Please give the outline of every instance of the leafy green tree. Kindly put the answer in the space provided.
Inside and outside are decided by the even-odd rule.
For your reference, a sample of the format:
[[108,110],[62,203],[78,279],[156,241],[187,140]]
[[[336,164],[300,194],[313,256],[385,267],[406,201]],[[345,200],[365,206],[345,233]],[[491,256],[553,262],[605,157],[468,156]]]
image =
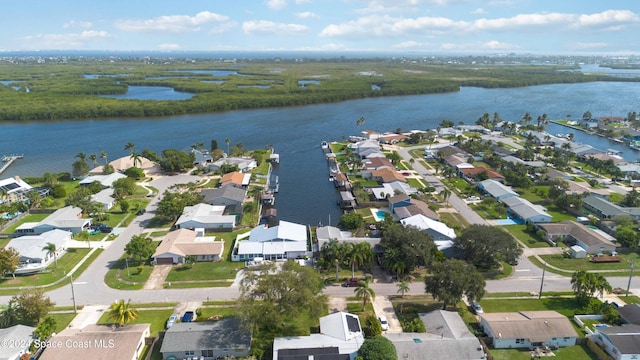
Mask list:
[[121,199],[127,196],[131,196],[131,195],[135,194],[137,187],[135,180],[130,177],[125,178],[121,178],[114,181],[112,185],[114,189],[114,198]]
[[158,160],[158,156],[156,152],[152,151],[148,148],[145,148],[142,150],[141,157],[146,159],[152,162],[157,162]]
[[353,244],[347,242],[343,248],[347,253],[347,257],[351,265],[352,273],[352,278],[356,277],[355,276],[355,270],[360,268],[361,264],[362,265],[370,266],[374,255],[369,244],[365,242],[362,242]]
[[190,267],[188,268],[193,268],[193,266],[197,261],[197,257],[193,255],[189,255],[185,257],[185,263]]
[[90,190],[84,187],[80,187],[74,192],[68,195],[64,205],[71,206],[69,205],[78,207],[82,209],[83,213],[88,214],[91,212],[92,207],[91,194]]
[[118,201],[118,205],[119,205],[121,211],[125,213],[127,212],[130,207],[130,205],[128,201],[124,199],[122,199]]
[[41,341],[45,341],[50,338],[56,329],[57,323],[55,319],[49,316],[47,316],[38,324],[34,332],[34,336]]
[[103,167],[103,174],[107,175],[115,172],[115,170],[112,165],[107,163]]
[[170,220],[177,220],[185,206],[192,206],[200,203],[203,199],[200,195],[192,191],[178,192],[171,192],[167,190],[164,193],[162,199],[158,202],[157,215]]
[[7,248],[0,248],[0,275],[4,276],[10,272],[15,280],[15,271],[20,264],[20,255],[18,251],[12,247]]
[[382,336],[378,336],[369,339],[365,339],[362,345],[358,351],[358,357],[360,357],[364,360],[395,360],[399,359],[396,349],[392,342],[388,339]]
[[[433,257],[438,251],[434,244],[433,239],[427,232],[412,226],[405,227],[398,223],[392,221],[390,222],[384,222],[381,237],[380,247],[385,253],[384,257],[393,260],[393,262],[385,260],[384,265],[386,269],[391,270],[391,266],[398,261],[404,262],[404,271],[409,272],[419,266],[428,266],[431,262]],[[387,251],[398,252],[392,257],[387,256]]]
[[47,256],[53,255],[55,262],[55,264],[56,270],[58,265],[57,260],[57,247],[55,243],[49,242],[41,249],[46,252]]
[[181,151],[173,149],[167,149],[163,151],[161,157],[159,161],[159,165],[163,171],[168,173],[181,172],[192,168],[195,160],[195,154],[190,152],[188,153]]
[[371,338],[382,335],[382,329],[381,325],[379,321],[375,315],[371,314],[366,317],[363,328],[364,335],[368,338]]
[[513,262],[522,254],[522,250],[514,238],[508,233],[498,227],[482,225],[471,225],[462,231],[462,232],[454,241],[456,247],[462,251],[464,259],[478,268],[485,271],[495,269],[500,266],[500,261]]
[[152,239],[145,234],[139,234],[132,237],[130,241],[125,247],[125,253],[139,263],[143,263],[147,261],[153,254],[155,250],[156,246]]
[[120,326],[123,326],[127,324],[131,321],[136,319],[139,317],[139,313],[136,309],[132,307],[129,300],[126,302],[122,299],[111,304],[108,311],[108,315],[109,319]]
[[76,160],[72,165],[72,172],[74,177],[79,178],[79,177],[83,177],[88,174],[90,169],[89,168],[88,164],[84,161],[80,160]]
[[465,263],[464,261],[452,259],[441,263],[436,263],[432,266],[430,275],[425,278],[425,291],[430,294],[436,299],[443,302],[443,309],[446,309],[449,304],[457,304],[465,294],[470,301],[480,300],[484,294],[485,281],[481,274],[477,271],[473,265]]
[[369,299],[374,300],[376,295],[374,290],[369,286],[369,282],[365,280],[360,280],[357,287],[354,290],[356,297],[362,300],[363,304],[363,311],[365,310],[366,304]]
[[339,271],[340,267],[343,263],[346,257],[346,253],[343,249],[343,245],[335,239],[331,239],[331,240],[323,244],[321,248],[321,258],[324,259],[325,263],[335,266],[335,281],[338,281],[339,277]]
[[29,288],[24,290],[18,295],[13,295],[12,300],[15,304],[20,321],[26,324],[34,325],[39,323],[40,319],[46,316],[49,310],[54,304],[49,297],[45,297],[44,293],[42,289]]
[[145,177],[145,173],[144,172],[141,168],[135,166],[130,168],[125,171],[125,175],[126,175],[131,178],[136,179],[141,179]]
[[364,225],[364,219],[361,213],[355,212],[350,212],[341,216],[339,223],[339,227],[352,231],[361,229]]

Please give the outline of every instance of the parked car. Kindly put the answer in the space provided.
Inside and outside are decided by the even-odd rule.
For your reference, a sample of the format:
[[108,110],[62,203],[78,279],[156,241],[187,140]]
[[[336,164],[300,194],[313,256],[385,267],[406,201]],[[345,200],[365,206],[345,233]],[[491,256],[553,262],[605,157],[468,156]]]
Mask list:
[[378,317],[378,319],[380,323],[381,327],[383,331],[387,331],[389,329],[389,325],[386,316],[382,315]]
[[359,279],[357,278],[353,278],[349,279],[342,284],[342,287],[357,287],[359,283]]
[[139,216],[144,214],[147,211],[143,208],[141,209],[139,209],[136,214],[137,215]]
[[179,314],[175,313],[173,313],[169,318],[166,323],[166,324],[165,328],[168,329],[179,319]]
[[182,317],[181,321],[184,322],[191,322],[195,320],[195,313],[192,311],[186,311]]
[[472,308],[474,313],[477,314],[482,314],[483,312],[483,310],[481,306],[477,301],[473,301],[472,304]]
[[102,233],[111,233],[113,229],[112,227],[104,226],[97,229]]

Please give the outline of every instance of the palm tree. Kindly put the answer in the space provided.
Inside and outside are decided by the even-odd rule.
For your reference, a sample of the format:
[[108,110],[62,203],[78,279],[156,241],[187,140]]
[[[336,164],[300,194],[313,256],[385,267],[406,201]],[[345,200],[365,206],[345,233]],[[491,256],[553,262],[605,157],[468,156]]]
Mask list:
[[375,298],[375,291],[369,286],[369,282],[364,280],[361,280],[358,284],[358,285],[354,291],[357,298],[361,298],[363,302],[363,310],[365,309],[366,305],[368,299],[371,298],[372,302]]
[[14,325],[18,322],[19,316],[17,307],[14,300],[12,298],[8,303],[8,304],[2,312],[0,312],[0,328],[6,328],[10,327]]
[[399,281],[400,277],[400,274],[405,272],[406,266],[403,260],[397,260],[391,267],[390,270],[396,272],[396,277]]
[[227,154],[229,154],[229,150],[230,140],[229,138],[225,138],[225,142],[227,147]]
[[121,326],[125,325],[129,322],[138,318],[139,314],[137,310],[131,307],[130,300],[126,302],[122,299],[111,304],[108,315],[109,319]]
[[100,154],[100,156],[104,161],[105,165],[107,162],[107,155],[106,151],[102,150]]
[[74,156],[80,160],[80,161],[85,162],[86,162],[86,158],[87,158],[86,154],[82,152],[80,152],[78,153]]
[[97,166],[97,155],[95,154],[90,154],[89,158],[92,160],[94,168],[95,167]]
[[139,167],[140,164],[141,166],[141,155],[138,153],[134,151],[132,151],[130,157],[133,161],[133,166],[135,167]]
[[46,251],[47,255],[47,256],[52,255],[53,255],[55,261],[55,265],[57,269],[57,248],[56,244],[52,243],[53,242],[49,242],[41,249],[44,251]]
[[348,251],[349,261],[350,259],[352,270],[352,278],[356,277],[355,276],[355,268],[369,261],[373,256],[373,254],[369,244],[365,242],[360,242],[350,247]]
[[129,152],[132,153],[136,145],[131,142],[126,142],[128,143],[124,145],[124,150]]
[[442,196],[444,200],[448,203],[448,199],[451,195],[451,190],[447,189],[449,188],[444,188],[439,194]]
[[410,291],[410,289],[409,282],[405,281],[402,281],[397,284],[398,291],[396,292],[401,294],[401,298],[402,296],[403,298],[405,293]]

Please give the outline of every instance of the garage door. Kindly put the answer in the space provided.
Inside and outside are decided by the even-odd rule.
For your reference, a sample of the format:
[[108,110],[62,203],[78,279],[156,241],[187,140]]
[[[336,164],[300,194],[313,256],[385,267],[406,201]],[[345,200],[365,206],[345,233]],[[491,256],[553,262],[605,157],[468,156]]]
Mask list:
[[169,258],[156,258],[156,261],[158,265],[169,265],[173,264],[173,260],[170,256]]

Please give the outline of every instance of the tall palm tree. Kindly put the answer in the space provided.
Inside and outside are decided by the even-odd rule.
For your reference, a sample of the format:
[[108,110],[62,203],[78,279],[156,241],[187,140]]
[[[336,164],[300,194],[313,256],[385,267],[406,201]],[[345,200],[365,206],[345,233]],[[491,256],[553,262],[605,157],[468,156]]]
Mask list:
[[355,269],[361,265],[369,261],[373,258],[373,254],[369,244],[365,242],[361,242],[351,246],[348,253],[349,261],[351,262],[352,272],[352,278],[356,277],[355,276]]
[[365,309],[367,301],[370,299],[373,301],[375,298],[375,291],[369,286],[369,282],[365,280],[361,280],[355,290],[354,290],[356,297],[362,299],[363,303],[363,310]]
[[57,269],[57,247],[55,243],[49,242],[41,249],[44,251],[46,251],[47,255],[47,256],[52,255],[53,255],[55,262],[55,266]]
[[17,307],[14,300],[12,298],[8,304],[2,312],[0,312],[0,328],[6,328],[10,327],[14,325],[18,322],[19,316]]
[[107,155],[106,151],[102,150],[100,153],[100,157],[103,159],[105,164],[107,163]]
[[115,302],[110,305],[108,315],[109,319],[122,326],[126,325],[127,323],[138,318],[139,314],[137,310],[131,307],[129,299],[126,303],[123,299]]
[[85,162],[86,162],[87,156],[85,153],[81,152],[78,153],[74,156],[80,160],[80,161]]
[[229,138],[225,138],[225,142],[227,147],[227,154],[229,154],[229,150],[230,140]]
[[89,158],[92,160],[94,168],[95,167],[97,166],[97,155],[95,154],[90,154]]
[[397,284],[398,291],[396,292],[401,294],[401,298],[402,296],[403,298],[405,293],[410,291],[410,289],[409,282],[405,281],[402,281]]
[[132,151],[130,157],[133,161],[133,166],[135,167],[139,167],[141,164],[141,155],[135,151]]
[[124,150],[126,151],[133,152],[134,149],[136,145],[131,142],[127,142],[124,146]]
[[398,260],[391,266],[390,270],[396,272],[396,277],[399,281],[400,278],[400,275],[404,272],[406,268],[406,264],[402,260]]

